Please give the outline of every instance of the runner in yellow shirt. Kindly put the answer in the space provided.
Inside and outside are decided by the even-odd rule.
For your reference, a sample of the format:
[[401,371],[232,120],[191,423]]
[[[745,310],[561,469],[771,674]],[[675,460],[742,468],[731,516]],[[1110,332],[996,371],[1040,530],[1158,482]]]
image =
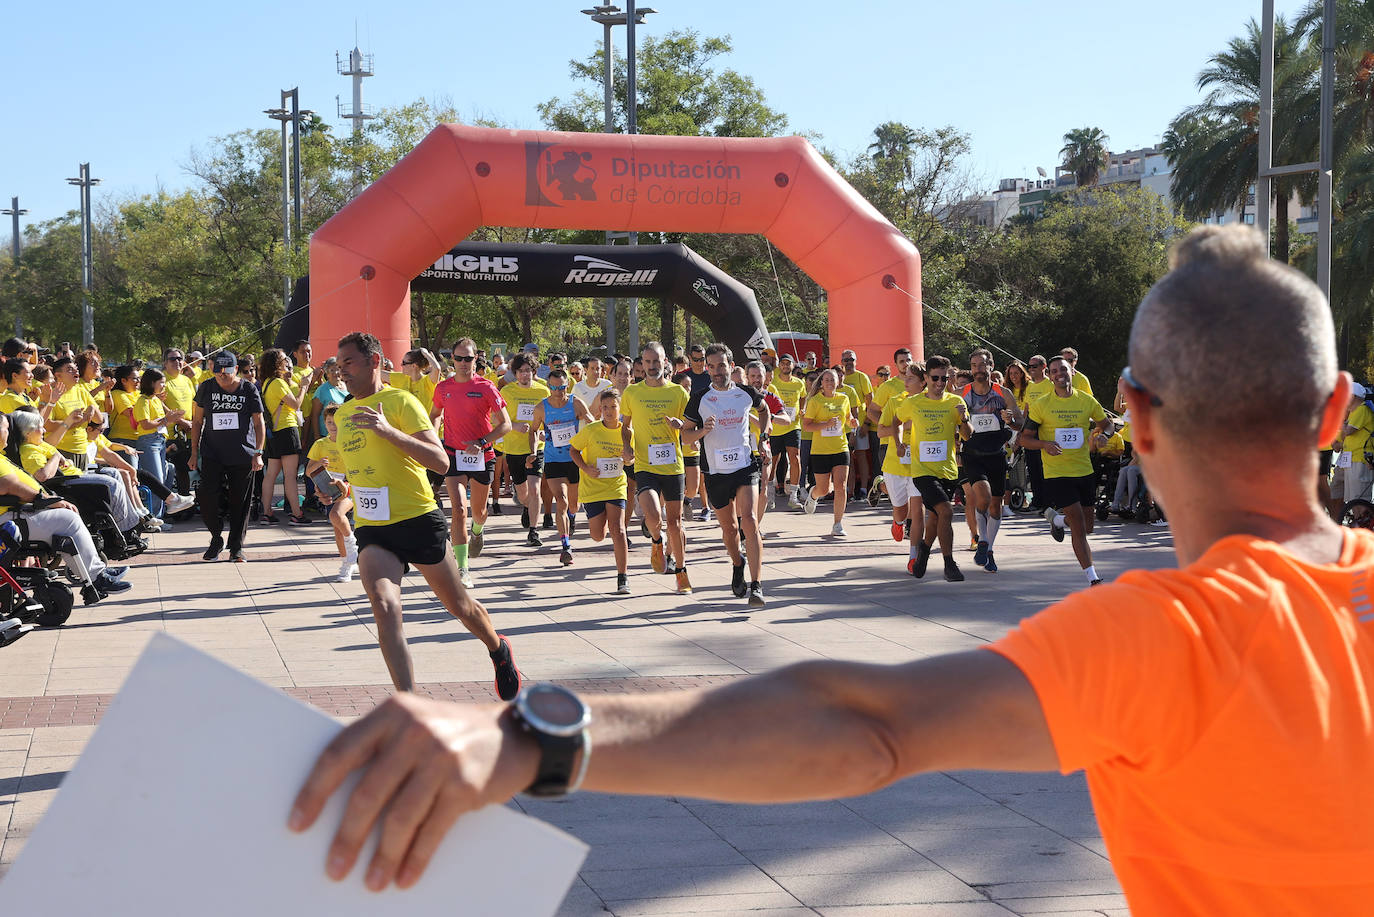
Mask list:
[[[1022,447],[1044,452],[1044,488],[1048,505],[1044,513],[1056,541],[1063,541],[1065,522],[1072,536],[1073,550],[1090,586],[1103,582],[1095,570],[1087,537],[1094,528],[1097,477],[1093,470],[1089,453],[1090,437],[1100,435],[1105,439],[1111,425],[1101,405],[1090,395],[1074,388],[1075,373],[1066,357],[1056,356],[1049,363],[1049,374],[1054,383],[1054,392],[1031,402],[1027,427],[1021,438]],[[1036,435],[1027,435],[1037,427]]]
[[570,456],[580,472],[581,482],[579,496],[587,514],[589,535],[594,542],[599,542],[610,532],[617,573],[615,595],[629,595],[627,545],[623,522],[627,496],[627,478],[625,473],[624,446],[621,429],[621,397],[618,390],[611,388],[599,393],[593,415],[601,419],[586,424],[574,434],[571,444]]
[[783,353],[779,357],[771,389],[783,403],[788,422],[774,425],[770,437],[772,460],[767,477],[782,486],[783,481],[781,468],[786,467],[786,490],[789,508],[802,508],[800,495],[801,471],[800,449],[801,440],[799,419],[805,403],[806,386],[804,380],[794,375],[794,361],[790,354]]
[[856,498],[865,498],[871,485],[872,469],[870,462],[870,434],[873,426],[868,417],[868,410],[872,402],[873,386],[868,374],[857,369],[857,356],[853,350],[844,350],[841,360],[843,373],[841,383],[855,392],[859,422],[852,447],[854,466],[849,485],[851,491]]
[[[357,571],[358,547],[349,517],[354,508],[346,477],[346,465],[338,446],[338,428],[334,417],[340,405],[331,403],[324,408],[322,414],[328,436],[315,440],[308,453],[307,478],[317,478],[316,494],[321,503],[328,507],[328,518],[334,532],[337,548],[342,561],[336,582],[350,582]],[[319,482],[329,483],[333,486],[320,487]],[[323,481],[326,475],[330,481]]]
[[842,523],[847,503],[846,485],[850,462],[847,434],[855,428],[856,407],[839,386],[839,374],[834,370],[825,370],[820,377],[820,386],[815,396],[808,400],[801,427],[813,436],[809,462],[815,483],[809,492],[803,508],[807,514],[814,513],[820,498],[833,490],[834,494],[832,536],[844,538],[847,534]]
[[550,393],[548,387],[535,376],[537,367],[534,358],[522,352],[511,361],[517,380],[504,386],[499,390],[513,424],[512,430],[503,437],[501,449],[505,456],[518,501],[522,506],[522,526],[527,529],[526,545],[538,548],[542,543],[536,528],[540,506],[540,483],[544,472],[542,442],[531,450],[529,432],[537,407]]
[[412,395],[382,385],[382,344],[372,335],[356,331],[339,340],[338,361],[343,378],[354,399],[341,405],[335,415],[339,445],[355,505],[360,575],[373,612],[382,652],[397,691],[414,691],[414,674],[402,627],[401,578],[409,563],[417,567],[443,606],[487,647],[495,670],[497,695],[511,701],[519,691],[521,679],[507,639],[497,633],[486,610],[460,583],[456,561],[448,549],[448,523],[437,507],[425,471],[446,472],[450,461],[432,426],[427,411]]
[[88,439],[86,425],[91,422],[103,420],[103,416],[94,401],[87,387],[81,384],[75,361],[70,357],[61,357],[53,364],[54,388],[57,397],[47,424],[46,439],[56,445],[60,451],[80,469],[85,471],[89,464],[87,450]]
[[909,539],[912,528],[923,533],[922,503],[912,477],[912,456],[901,435],[902,421],[899,417],[899,409],[907,399],[921,394],[925,386],[924,370],[917,372],[913,363],[903,375],[904,389],[902,393],[886,397],[876,429],[884,444],[884,457],[880,479],[889,496],[892,514],[891,534],[894,541],[899,542]]
[[[681,438],[684,410],[689,400],[689,391],[665,379],[666,355],[659,342],[650,342],[642,351],[645,380],[628,386],[622,397],[622,436],[626,461],[634,463],[636,499],[652,542],[650,563],[656,573],[674,572],[678,593],[692,592],[685,564],[685,534],[682,522],[682,505],[685,479]],[[667,528],[667,551],[665,555],[662,531]],[[669,567],[669,558],[677,563]]]
[[[952,500],[958,476],[956,453],[959,440],[972,436],[967,406],[961,397],[948,391],[952,370],[951,362],[944,356],[933,356],[926,363],[926,393],[909,397],[900,404],[895,415],[902,421],[902,438],[912,458],[911,473],[921,507],[927,512],[923,533],[913,524],[908,569],[916,579],[924,576],[933,545],[938,538],[944,561],[944,578],[952,582],[963,581],[964,577],[953,557]],[[912,510],[912,519],[920,518],[922,514]]]

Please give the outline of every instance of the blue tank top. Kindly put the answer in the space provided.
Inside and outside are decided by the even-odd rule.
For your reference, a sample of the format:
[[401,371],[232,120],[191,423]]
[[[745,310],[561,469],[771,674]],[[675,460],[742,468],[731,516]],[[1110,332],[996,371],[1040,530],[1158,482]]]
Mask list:
[[[576,417],[574,401],[571,397],[562,408],[556,407],[547,398],[542,401],[544,416],[546,437],[544,455],[546,462],[572,462],[570,441],[572,436],[576,431]],[[564,445],[556,445],[561,440]]]

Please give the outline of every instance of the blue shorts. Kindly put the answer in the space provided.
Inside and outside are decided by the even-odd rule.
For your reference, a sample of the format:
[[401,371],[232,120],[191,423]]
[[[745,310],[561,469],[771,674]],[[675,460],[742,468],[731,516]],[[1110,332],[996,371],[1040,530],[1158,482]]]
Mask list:
[[623,510],[628,502],[624,499],[584,502],[584,506],[588,520],[598,516],[604,513],[607,505],[614,505]]

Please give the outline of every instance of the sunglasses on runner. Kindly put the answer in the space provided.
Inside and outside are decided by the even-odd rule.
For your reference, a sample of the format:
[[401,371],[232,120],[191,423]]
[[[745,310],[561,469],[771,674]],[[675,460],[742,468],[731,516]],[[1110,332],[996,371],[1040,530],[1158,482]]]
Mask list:
[[935,375],[931,374],[926,377],[931,382],[945,382],[947,378],[945,375]]
[[474,356],[455,355],[451,358],[456,362],[473,362],[476,358]]

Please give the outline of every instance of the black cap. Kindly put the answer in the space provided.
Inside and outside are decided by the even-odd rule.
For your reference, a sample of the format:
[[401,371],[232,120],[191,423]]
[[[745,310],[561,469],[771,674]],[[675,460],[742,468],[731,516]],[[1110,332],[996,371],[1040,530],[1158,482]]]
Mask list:
[[236,356],[231,352],[225,350],[215,354],[213,358],[213,365],[216,372],[232,368],[237,370],[238,362]]

